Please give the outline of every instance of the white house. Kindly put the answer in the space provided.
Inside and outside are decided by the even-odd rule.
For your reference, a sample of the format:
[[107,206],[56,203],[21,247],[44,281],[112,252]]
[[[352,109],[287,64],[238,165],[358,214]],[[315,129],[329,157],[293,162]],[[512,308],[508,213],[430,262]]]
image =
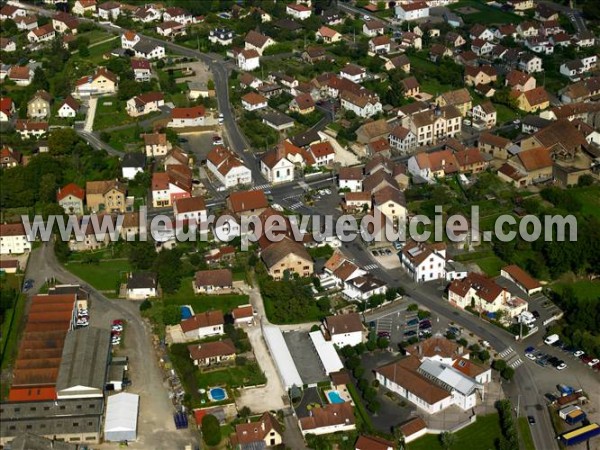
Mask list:
[[186,338],[199,340],[211,336],[224,335],[224,318],[221,311],[217,310],[196,314],[190,318],[182,321],[180,325],[183,332]]
[[215,269],[213,270],[203,270],[196,272],[193,282],[193,289],[196,294],[205,293],[210,293],[229,292],[233,286],[233,281],[231,269]]
[[397,19],[401,21],[411,21],[415,20],[429,17],[429,7],[426,2],[417,1],[412,3],[404,4],[397,4],[395,7],[395,14]]
[[229,188],[241,185],[251,184],[252,180],[252,174],[249,168],[246,167],[233,151],[221,146],[214,146],[209,152],[207,156],[207,167],[209,171],[215,175],[225,188]]
[[57,111],[58,117],[65,118],[72,118],[76,116],[80,108],[80,104],[70,95],[65,98],[65,99],[59,107]]
[[446,245],[442,242],[430,244],[426,243],[420,243],[409,239],[404,245],[401,251],[401,264],[415,282],[419,282],[430,281],[440,279],[445,279],[446,253]]
[[175,219],[180,221],[193,220],[198,223],[207,221],[207,208],[203,197],[190,197],[188,198],[182,198],[175,201],[173,208]]
[[177,7],[167,7],[164,12],[162,17],[164,22],[172,21],[180,23],[182,25],[187,25],[191,24],[195,22],[193,15],[187,11],[181,8]]
[[310,8],[303,4],[295,3],[291,3],[286,6],[286,14],[287,14],[299,20],[306,20],[311,16],[312,12],[311,8]]
[[168,125],[169,127],[178,128],[204,126],[205,108],[202,106],[193,106],[195,107],[173,108],[171,111],[171,119]]
[[232,44],[234,35],[232,31],[222,28],[217,28],[209,31],[209,41],[214,44],[218,44],[222,46],[227,46]]
[[144,59],[131,59],[131,67],[134,74],[134,78],[136,82],[143,82],[150,81],[151,77],[151,67],[150,62]]
[[2,223],[0,226],[0,254],[21,254],[30,251],[32,247],[30,242],[27,238],[26,232],[23,223]]
[[332,343],[340,348],[347,346],[354,346],[360,343],[364,342],[364,329],[359,313],[350,313],[348,314],[340,314],[326,317],[324,325],[325,329],[324,331],[326,339],[330,340]]
[[260,164],[261,172],[269,182],[275,184],[277,183],[293,181],[294,179],[295,166],[293,162],[286,158],[284,154],[276,148],[267,152],[261,157]]
[[363,169],[360,167],[343,167],[339,169],[338,176],[338,189],[342,190],[348,190],[351,192],[358,192],[362,191]]
[[374,295],[386,294],[387,288],[387,284],[383,281],[368,273],[363,275],[352,278],[344,283],[343,295],[348,299],[355,301],[355,300],[366,301]]
[[239,51],[237,58],[237,64],[240,69],[247,71],[251,71],[256,69],[260,67],[260,55],[257,51],[253,49]]
[[13,39],[7,38],[2,37],[1,39],[0,37],[0,50],[6,52],[12,52],[16,51],[16,43]]
[[322,407],[311,410],[311,415],[299,419],[299,426],[303,436],[308,434],[321,435],[329,434],[339,432],[351,431],[356,429],[353,404],[350,402],[343,402],[341,403],[332,403],[326,404]]
[[96,0],[76,0],[72,9],[72,13],[81,16],[85,15],[87,13],[92,14],[92,15],[96,13],[96,6],[97,8]]
[[472,118],[474,124],[480,124],[480,128],[488,129],[494,127],[497,121],[497,112],[492,103],[488,101],[484,103],[479,104],[473,107],[472,112]]
[[528,73],[534,73],[543,71],[543,62],[541,58],[535,55],[531,54],[527,54],[522,56],[518,64],[519,68],[524,71]]
[[142,40],[134,45],[132,49],[136,57],[143,58],[150,60],[156,59],[160,59],[164,58],[166,54],[164,46],[150,41]]
[[156,26],[156,31],[159,35],[167,37],[174,36],[182,36],[186,35],[185,25],[175,21],[166,21]]
[[411,153],[417,146],[417,138],[415,134],[410,130],[406,128],[401,126],[396,126],[390,133],[388,138],[389,140],[390,147],[396,150],[401,153],[406,154]]
[[11,4],[5,4],[0,10],[0,22],[8,19],[15,20],[20,17],[25,17],[27,14],[27,10],[16,6]]
[[159,107],[164,106],[164,94],[161,92],[147,92],[139,95],[128,100],[126,104],[126,110],[128,115],[132,117],[137,117],[154,112],[159,111]]
[[270,46],[276,43],[274,40],[267,36],[259,33],[253,30],[252,30],[245,36],[244,49],[247,50],[254,50],[260,55],[262,55],[265,49]]
[[376,20],[368,20],[363,25],[362,31],[366,36],[373,37],[384,34],[385,30],[385,25],[383,22]]
[[38,43],[50,41],[54,39],[56,35],[56,33],[51,23],[50,23],[43,26],[36,28],[32,30],[27,34],[27,38],[30,43]]
[[131,49],[137,44],[141,41],[141,39],[140,35],[135,32],[136,31],[129,30],[127,31],[121,35],[121,47],[124,49]]
[[376,96],[369,96],[365,95],[363,96],[355,94],[349,91],[345,91],[340,95],[342,109],[353,111],[357,116],[365,118],[370,117],[383,111],[381,102],[379,100]]
[[112,94],[116,93],[118,86],[118,77],[113,73],[102,67],[96,69],[94,74],[89,76],[85,76],[76,81],[73,96],[79,98],[95,95]]
[[326,141],[325,142],[315,143],[310,145],[309,150],[313,157],[315,162],[314,166],[318,167],[329,166],[334,163],[335,159],[335,151],[333,147],[330,142]]
[[135,179],[136,175],[143,172],[146,165],[146,161],[145,154],[139,153],[127,152],[123,157],[121,165],[123,178],[130,180]]
[[118,2],[112,1],[108,1],[97,6],[97,11],[99,19],[107,21],[112,21],[116,20],[119,16],[121,12],[121,6]]
[[144,300],[150,298],[158,297],[158,284],[157,275],[154,273],[130,273],[127,278],[126,293],[126,298],[130,300]]
[[268,107],[268,99],[262,95],[254,92],[250,92],[242,96],[241,100],[243,108],[248,111],[253,111],[264,108]]
[[367,74],[367,70],[362,67],[349,63],[340,70],[340,77],[347,79],[355,83],[359,83],[365,79]]

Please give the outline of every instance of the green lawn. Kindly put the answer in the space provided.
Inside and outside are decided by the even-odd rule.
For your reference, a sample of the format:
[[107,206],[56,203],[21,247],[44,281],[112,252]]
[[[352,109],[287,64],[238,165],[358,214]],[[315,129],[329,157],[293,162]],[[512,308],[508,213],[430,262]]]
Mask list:
[[[449,8],[461,15],[466,25],[479,24],[485,25],[492,24],[518,24],[526,19],[517,15],[503,11],[499,8],[489,6],[480,1],[472,0],[462,0],[457,3],[450,5]],[[470,7],[478,10],[479,11],[469,14],[463,14],[459,11],[455,10],[465,7]]]
[[82,262],[69,262],[64,266],[71,272],[93,286],[95,288],[102,291],[115,291],[119,282],[125,281],[125,276],[127,272],[131,271],[131,267],[127,259],[120,259],[118,260],[102,260],[96,264],[92,263],[90,264]]
[[521,443],[521,450],[536,450],[535,445],[532,438],[530,426],[526,417],[518,417],[519,442]]
[[115,97],[100,97],[98,100],[93,127],[94,130],[102,130],[106,128],[112,127],[134,122],[134,118],[128,115],[125,109],[125,102],[120,101]]
[[253,362],[248,362],[243,365],[238,365],[215,371],[203,373],[198,370],[197,379],[197,386],[201,388],[207,388],[217,386],[226,386],[230,388],[236,388],[244,386],[249,386],[262,384],[266,383],[266,377],[261,371],[257,363]]
[[177,292],[173,294],[165,295],[164,302],[165,305],[191,305],[195,313],[219,309],[226,313],[240,305],[249,303],[249,299],[248,295],[236,294],[210,295],[198,295],[194,294],[192,286],[192,277],[187,277],[182,280],[182,284]]
[[600,218],[600,185],[592,185],[594,186],[582,187],[577,187],[572,189],[573,193],[582,204],[582,210],[583,214],[597,216],[595,217]]
[[115,38],[115,36],[111,33],[106,32],[102,30],[98,29],[99,30],[94,30],[87,32],[82,33],[77,35],[77,37],[84,37],[89,39],[90,45],[110,38]]
[[[485,416],[479,416],[475,423],[455,433],[456,440],[452,448],[457,449],[480,450],[496,449],[495,441],[501,437],[501,430],[497,413]],[[442,450],[438,435],[427,435],[411,443],[407,447],[408,450]]]
[[109,132],[110,138],[108,142],[114,148],[121,151],[133,151],[142,148],[142,142],[139,135],[144,131],[135,126],[134,126],[120,130]]
[[566,286],[568,286],[572,288],[577,298],[584,299],[586,298],[591,299],[600,299],[600,281],[579,280],[581,281],[569,282],[557,282],[552,285],[553,290],[561,293]]
[[475,263],[489,276],[495,276],[499,275],[500,269],[506,265],[506,263],[494,254],[492,250],[485,250],[481,251],[462,254],[455,257],[455,260],[465,263]]
[[502,124],[508,122],[512,122],[517,116],[517,112],[505,105],[496,103],[493,104],[497,112],[497,123]]

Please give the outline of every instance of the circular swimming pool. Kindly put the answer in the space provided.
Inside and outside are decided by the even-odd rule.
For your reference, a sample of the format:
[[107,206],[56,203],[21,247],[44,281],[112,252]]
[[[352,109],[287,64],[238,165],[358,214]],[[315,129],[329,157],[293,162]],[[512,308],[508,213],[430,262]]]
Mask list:
[[227,398],[227,393],[224,388],[218,387],[214,387],[216,388],[211,388],[208,393],[209,397],[212,401],[219,401],[223,400]]

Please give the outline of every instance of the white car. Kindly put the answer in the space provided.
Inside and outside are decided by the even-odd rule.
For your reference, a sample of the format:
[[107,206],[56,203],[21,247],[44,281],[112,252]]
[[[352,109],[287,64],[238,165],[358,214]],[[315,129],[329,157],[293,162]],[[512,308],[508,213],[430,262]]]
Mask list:
[[467,119],[464,119],[463,122],[464,125],[469,126],[471,125],[471,121]]
[[578,358],[582,356],[586,352],[579,350],[578,350],[574,352],[573,355]]
[[535,354],[531,353],[526,353],[525,356],[529,359],[533,361],[535,361],[537,359]]
[[594,358],[596,359],[592,359],[588,364],[588,366],[593,367],[600,362],[600,359]]
[[86,309],[79,309],[78,311],[78,315],[86,315],[87,317],[88,313],[88,310]]
[[567,365],[564,363],[562,363],[556,367],[558,371],[559,370],[563,370],[567,368]]
[[123,329],[122,325],[114,325],[111,327],[112,331],[122,331]]
[[218,118],[218,122],[219,124],[223,124],[224,122],[224,118],[223,114],[219,114]]

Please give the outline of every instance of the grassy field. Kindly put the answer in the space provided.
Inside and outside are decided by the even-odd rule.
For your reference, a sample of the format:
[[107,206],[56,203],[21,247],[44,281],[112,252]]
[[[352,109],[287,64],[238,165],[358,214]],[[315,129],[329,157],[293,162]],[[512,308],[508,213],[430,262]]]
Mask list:
[[247,386],[258,385],[266,383],[266,377],[261,371],[257,363],[253,363],[247,362],[246,364],[233,366],[224,369],[211,372],[201,373],[197,373],[197,386],[201,388],[207,388],[217,386],[226,386],[231,388],[235,388],[243,386]]
[[120,259],[118,260],[102,260],[96,264],[89,264],[81,262],[70,262],[65,265],[67,269],[77,276],[81,278],[95,288],[102,291],[113,291],[117,288],[117,284],[125,279],[125,274],[132,269],[127,259]]
[[110,138],[108,142],[111,146],[118,150],[123,151],[133,151],[141,148],[142,144],[139,135],[144,130],[141,130],[137,127],[133,126],[122,130],[110,131]]
[[600,218],[600,185],[593,185],[595,186],[582,187],[578,187],[571,190],[576,196],[582,205],[582,212],[587,215],[592,215]]
[[561,293],[566,286],[568,286],[572,288],[577,298],[600,299],[600,281],[579,280],[581,281],[560,281],[553,284],[552,287],[555,291]]
[[191,305],[195,313],[218,309],[226,313],[240,305],[249,303],[249,298],[247,295],[235,294],[211,295],[198,295],[194,294],[192,286],[192,279],[189,277],[183,279],[180,288],[176,293],[164,296],[164,305]]
[[[524,18],[519,16],[485,4],[482,2],[474,0],[462,0],[457,3],[450,5],[449,9],[453,10],[461,15],[466,25],[479,24],[485,25],[492,24],[517,24],[525,20]],[[479,11],[469,14],[464,14],[457,10],[466,7],[477,9]]]
[[[475,423],[455,433],[456,441],[452,448],[474,450],[486,450],[495,448],[495,441],[500,438],[501,434],[499,421],[497,413],[492,415],[482,416],[478,417]],[[407,447],[408,450],[442,450],[438,435],[427,435],[411,443]]]
[[98,100],[93,127],[94,130],[102,130],[111,127],[134,122],[135,119],[127,114],[125,110],[125,103],[120,101],[115,97],[103,97]]
[[486,251],[482,251],[458,255],[455,259],[463,263],[476,263],[488,276],[496,276],[500,274],[500,269],[506,265],[506,263],[494,254],[492,250]]
[[519,442],[521,443],[521,450],[536,450],[535,445],[532,438],[530,426],[526,417],[519,417],[518,420]]
[[497,123],[502,124],[508,122],[512,122],[517,116],[517,112],[516,112],[507,106],[502,104],[494,103],[493,104],[497,112]]

